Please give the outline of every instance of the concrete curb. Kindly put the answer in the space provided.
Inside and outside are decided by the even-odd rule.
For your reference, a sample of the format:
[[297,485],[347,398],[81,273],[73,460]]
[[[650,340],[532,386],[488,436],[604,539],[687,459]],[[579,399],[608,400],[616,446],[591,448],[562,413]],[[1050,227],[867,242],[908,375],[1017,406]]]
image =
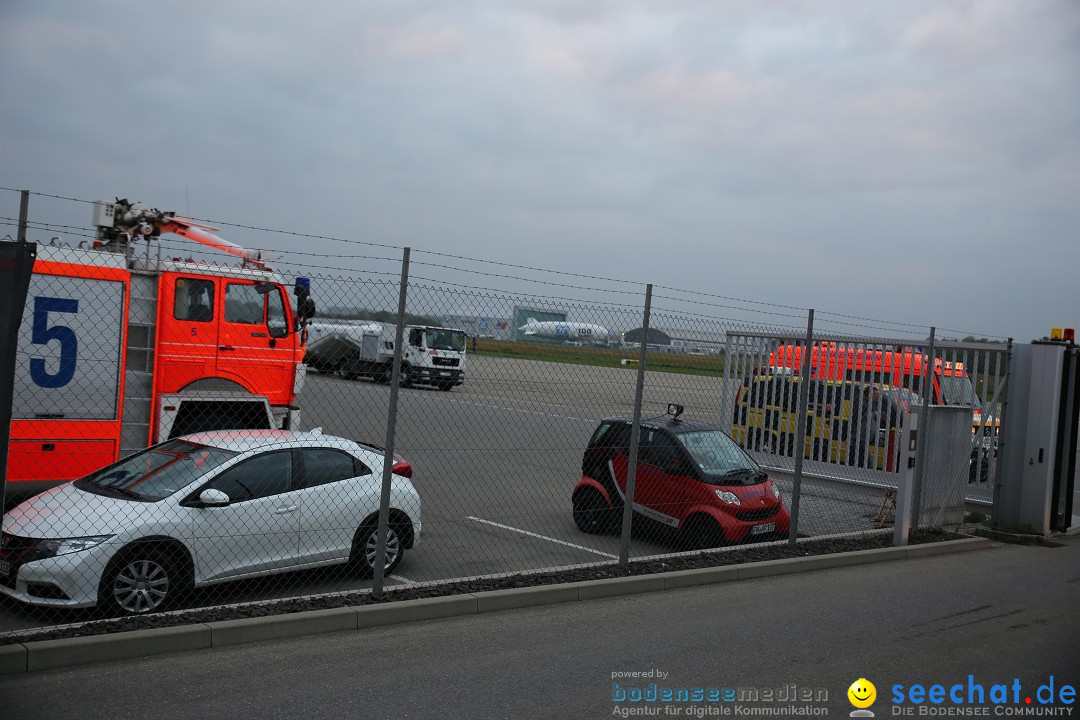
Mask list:
[[335,632],[519,608],[681,588],[730,581],[763,578],[844,566],[875,563],[990,548],[994,543],[986,538],[978,537],[937,543],[866,550],[661,573],[437,597],[356,607],[339,608],[82,637],[38,641],[0,646],[0,675],[200,649],[329,632]]

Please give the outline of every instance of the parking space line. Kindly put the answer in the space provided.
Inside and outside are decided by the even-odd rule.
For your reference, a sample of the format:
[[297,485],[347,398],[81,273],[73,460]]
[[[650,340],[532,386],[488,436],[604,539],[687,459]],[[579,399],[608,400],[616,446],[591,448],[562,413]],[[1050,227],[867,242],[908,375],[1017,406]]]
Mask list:
[[618,559],[618,556],[554,538],[542,535],[518,528],[471,516],[467,516],[466,519],[480,523],[523,534],[527,536],[547,541],[581,550],[612,559]]
[[415,584],[413,581],[395,572],[389,576],[389,577],[402,582],[406,584]]

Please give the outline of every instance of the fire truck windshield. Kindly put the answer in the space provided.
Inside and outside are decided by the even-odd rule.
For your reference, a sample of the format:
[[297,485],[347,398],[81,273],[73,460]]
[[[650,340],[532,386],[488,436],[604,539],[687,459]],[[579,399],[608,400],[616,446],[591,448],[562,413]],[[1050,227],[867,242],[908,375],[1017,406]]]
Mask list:
[[955,405],[981,408],[981,403],[974,390],[970,378],[962,376],[948,376],[942,375],[938,377],[941,390],[943,403],[947,405]]
[[75,482],[75,487],[97,494],[123,497],[133,500],[148,502],[158,501],[180,490],[235,456],[236,452],[197,444],[180,440],[171,440],[123,459]]
[[465,336],[464,332],[460,331],[437,329],[426,329],[427,342],[427,346],[431,349],[461,352],[465,350]]

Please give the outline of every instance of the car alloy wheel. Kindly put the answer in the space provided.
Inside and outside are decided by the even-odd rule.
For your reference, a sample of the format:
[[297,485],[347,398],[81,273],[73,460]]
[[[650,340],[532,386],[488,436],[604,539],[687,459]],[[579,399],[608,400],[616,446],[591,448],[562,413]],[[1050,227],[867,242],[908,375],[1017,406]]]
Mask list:
[[[376,561],[378,525],[373,523],[361,529],[358,535],[354,547],[352,564],[356,567],[362,577],[373,577]],[[387,528],[386,545],[384,564],[384,575],[389,575],[400,563],[404,554],[403,536],[400,528],[391,523]]]
[[168,565],[154,557],[137,556],[133,559],[122,563],[112,576],[109,591],[116,606],[126,614],[146,614],[159,609],[168,601],[173,583]]

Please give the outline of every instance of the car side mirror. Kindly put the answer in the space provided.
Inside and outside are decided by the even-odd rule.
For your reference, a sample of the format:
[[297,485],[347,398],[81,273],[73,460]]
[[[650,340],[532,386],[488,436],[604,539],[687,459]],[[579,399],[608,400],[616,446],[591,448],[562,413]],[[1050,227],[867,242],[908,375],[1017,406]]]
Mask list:
[[230,497],[225,492],[215,489],[209,488],[202,491],[199,497],[200,504],[205,507],[223,507],[229,505],[231,501]]

